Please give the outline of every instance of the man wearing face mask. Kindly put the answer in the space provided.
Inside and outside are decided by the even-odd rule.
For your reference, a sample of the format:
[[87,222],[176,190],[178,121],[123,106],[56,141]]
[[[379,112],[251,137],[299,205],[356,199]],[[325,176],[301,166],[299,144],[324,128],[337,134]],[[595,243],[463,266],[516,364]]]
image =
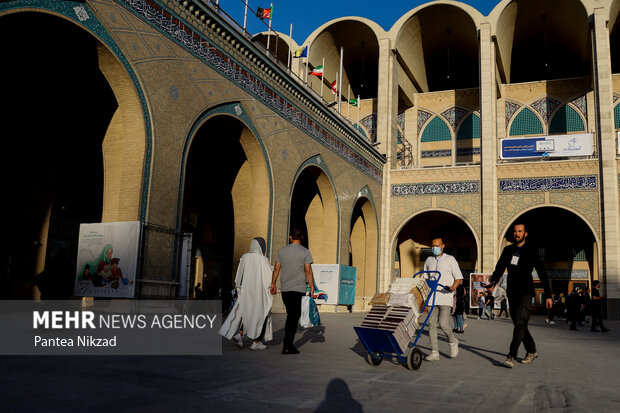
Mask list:
[[461,283],[463,278],[461,271],[455,258],[452,256],[443,252],[445,245],[442,236],[437,236],[432,239],[432,248],[433,256],[427,258],[424,267],[424,271],[439,271],[441,275],[438,283],[444,287],[438,286],[435,298],[435,307],[429,319],[429,335],[431,347],[431,354],[426,356],[424,360],[431,361],[436,361],[440,359],[438,348],[437,327],[439,326],[447,337],[450,349],[450,357],[455,358],[458,354],[458,342],[453,333],[449,321],[451,316],[454,299],[454,292]]
[[527,355],[520,361],[524,364],[528,364],[538,357],[535,343],[528,329],[528,322],[530,317],[532,300],[535,294],[532,272],[535,267],[546,298],[546,309],[552,308],[551,287],[547,274],[537,249],[525,241],[528,235],[526,226],[522,223],[516,223],[513,227],[514,243],[504,248],[489,283],[486,287],[491,288],[499,281],[506,270],[508,274],[507,279],[507,293],[511,316],[514,327],[512,340],[507,358],[503,364],[510,368],[514,367],[519,347],[523,342]]

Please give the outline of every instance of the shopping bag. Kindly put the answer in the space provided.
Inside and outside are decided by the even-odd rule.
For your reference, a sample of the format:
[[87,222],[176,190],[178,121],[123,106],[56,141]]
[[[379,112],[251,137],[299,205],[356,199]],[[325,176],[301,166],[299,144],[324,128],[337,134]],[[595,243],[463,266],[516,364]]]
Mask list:
[[301,315],[299,323],[303,328],[307,328],[312,327],[312,324],[310,318],[310,299],[312,299],[308,296],[304,296],[302,297],[301,306]]
[[317,305],[315,301],[312,297],[309,297],[309,319],[312,325],[315,326],[319,326],[320,324],[320,317]]

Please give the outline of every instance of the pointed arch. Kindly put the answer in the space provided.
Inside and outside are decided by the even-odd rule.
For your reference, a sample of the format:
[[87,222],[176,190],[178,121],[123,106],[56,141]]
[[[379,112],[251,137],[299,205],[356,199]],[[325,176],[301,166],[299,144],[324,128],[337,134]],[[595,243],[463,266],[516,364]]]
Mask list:
[[447,123],[442,119],[439,116],[435,116],[426,126],[422,134],[421,138],[421,142],[427,142],[448,141],[452,140],[452,135],[449,127]]
[[543,134],[544,132],[543,126],[540,118],[528,107],[524,107],[515,117],[512,122],[510,128],[509,136],[539,135]]
[[584,121],[579,113],[567,103],[556,111],[549,125],[549,134],[563,134],[571,132],[582,132],[586,130]]

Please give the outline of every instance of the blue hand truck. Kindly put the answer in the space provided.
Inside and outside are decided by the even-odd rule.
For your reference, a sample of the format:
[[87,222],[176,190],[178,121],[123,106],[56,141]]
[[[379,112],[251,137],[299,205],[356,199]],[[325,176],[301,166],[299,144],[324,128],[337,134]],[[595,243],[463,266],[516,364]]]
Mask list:
[[425,274],[426,282],[430,290],[421,313],[428,307],[429,310],[425,320],[418,330],[413,342],[410,341],[406,349],[401,349],[392,332],[385,330],[375,328],[363,327],[353,327],[363,345],[368,353],[366,359],[369,364],[373,366],[378,366],[382,362],[384,357],[389,357],[396,358],[410,370],[418,370],[422,364],[423,354],[416,346],[435,306],[435,299],[437,287],[448,288],[438,283],[441,277],[440,271],[418,271],[412,278]]

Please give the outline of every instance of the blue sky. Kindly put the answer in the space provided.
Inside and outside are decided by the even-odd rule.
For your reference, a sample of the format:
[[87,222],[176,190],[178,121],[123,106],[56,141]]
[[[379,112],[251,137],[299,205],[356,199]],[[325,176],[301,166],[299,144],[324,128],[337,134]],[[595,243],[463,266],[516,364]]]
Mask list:
[[[274,19],[272,23],[272,29],[288,34],[291,22],[293,26],[293,37],[298,44],[304,41],[313,31],[324,23],[339,17],[352,16],[362,16],[374,21],[387,30],[403,15],[418,6],[429,2],[420,0],[385,0],[381,1],[359,0],[336,0],[319,2],[296,0],[249,0],[249,7],[255,10],[259,7],[268,8],[272,1],[274,5]],[[243,24],[244,12],[244,0],[220,0],[220,6],[239,23]],[[462,2],[470,5],[477,9],[484,15],[488,15],[500,0],[463,0]],[[256,17],[248,15],[248,30],[253,34],[267,29]]]

